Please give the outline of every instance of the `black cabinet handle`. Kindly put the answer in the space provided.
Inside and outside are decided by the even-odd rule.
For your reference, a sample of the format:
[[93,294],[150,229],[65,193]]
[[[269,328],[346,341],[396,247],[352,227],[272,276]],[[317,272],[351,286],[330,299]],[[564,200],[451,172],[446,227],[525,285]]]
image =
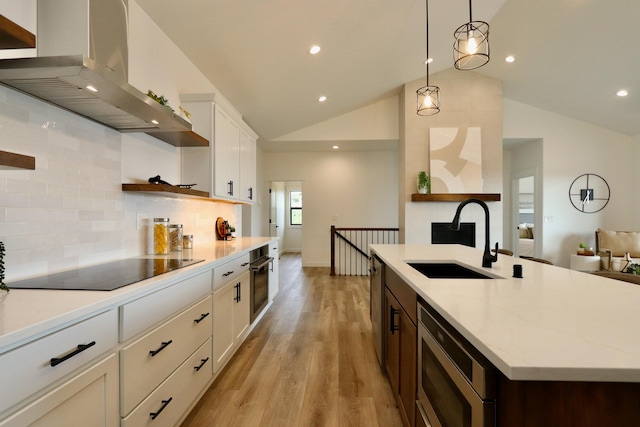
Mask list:
[[253,198],[253,189],[251,186],[249,189],[249,200],[252,200]]
[[399,330],[399,326],[395,324],[395,318],[396,314],[399,314],[399,310],[396,309],[392,306],[390,306],[390,332],[394,335],[395,331]]
[[244,262],[246,263],[241,264],[241,267],[244,267],[250,264],[249,262]]
[[236,295],[234,299],[235,301],[239,303],[241,300],[241,283],[237,283],[234,287],[236,290]]
[[228,182],[229,188],[228,194],[231,196],[233,196],[234,191],[233,188],[233,182],[232,180]]
[[228,271],[227,273],[223,273],[222,276],[225,277],[226,277],[234,273],[234,271]]
[[160,343],[163,344],[156,350],[149,351],[149,352],[152,357],[156,355],[172,343],[172,340],[168,340],[170,341]]
[[172,397],[171,397],[167,400],[162,400],[162,405],[160,409],[156,412],[152,412],[151,411],[150,416],[153,421],[166,407],[172,400]]
[[210,313],[203,313],[205,314],[201,314],[201,317],[197,319],[194,319],[195,324],[196,323],[199,323],[207,317]]
[[194,367],[195,370],[198,371],[204,366],[209,359],[208,357],[204,359],[201,359],[201,364],[198,366]]
[[57,365],[73,357],[95,345],[96,344],[95,340],[87,344],[82,344],[78,345],[76,349],[65,355],[61,357],[57,358],[50,358],[50,364],[52,367]]

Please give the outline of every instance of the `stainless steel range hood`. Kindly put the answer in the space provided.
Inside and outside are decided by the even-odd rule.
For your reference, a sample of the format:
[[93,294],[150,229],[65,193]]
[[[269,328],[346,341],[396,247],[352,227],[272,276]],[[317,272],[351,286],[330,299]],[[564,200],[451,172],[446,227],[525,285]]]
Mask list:
[[[207,146],[208,140],[192,132],[191,124],[126,82],[127,71],[126,10],[126,6],[117,0],[55,1],[38,1],[38,53],[62,55],[0,60],[0,84],[17,90],[122,132],[143,132],[176,146]],[[89,40],[78,42],[77,32],[90,35]],[[107,65],[102,65],[92,58],[103,58]],[[75,26],[79,26],[78,31],[67,31]],[[96,28],[98,23],[102,23],[103,28]],[[82,11],[77,13],[78,5]],[[113,36],[123,32],[120,37]],[[76,53],[70,55],[69,49]]]

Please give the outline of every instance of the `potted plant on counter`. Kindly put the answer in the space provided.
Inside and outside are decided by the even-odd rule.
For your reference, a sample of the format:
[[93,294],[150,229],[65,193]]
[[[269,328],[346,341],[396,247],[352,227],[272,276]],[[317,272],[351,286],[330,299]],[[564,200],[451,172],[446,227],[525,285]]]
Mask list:
[[429,194],[430,192],[430,178],[426,173],[425,171],[420,171],[418,175],[417,182],[417,190],[419,194]]

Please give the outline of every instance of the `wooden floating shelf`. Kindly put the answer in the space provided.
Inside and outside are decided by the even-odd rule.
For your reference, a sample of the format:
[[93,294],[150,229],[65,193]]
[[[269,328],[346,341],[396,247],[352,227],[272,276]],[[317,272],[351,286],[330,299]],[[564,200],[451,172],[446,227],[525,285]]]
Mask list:
[[149,193],[161,196],[172,197],[178,197],[197,198],[210,201],[233,204],[246,204],[243,202],[231,200],[211,198],[209,192],[184,188],[163,184],[139,183],[141,184],[131,183],[122,183],[122,191],[127,192],[134,192]]
[[0,14],[0,49],[9,49],[32,48],[36,48],[36,36],[32,33],[8,19],[4,16]]
[[209,141],[200,135],[192,131],[148,131],[147,134],[176,147],[209,147]]
[[31,170],[35,170],[35,157],[18,154],[4,151],[0,151],[0,170],[22,169]]
[[416,193],[411,195],[411,201],[416,202],[460,202],[472,198],[487,202],[500,201],[502,196],[498,193],[448,193],[426,194],[420,194]]

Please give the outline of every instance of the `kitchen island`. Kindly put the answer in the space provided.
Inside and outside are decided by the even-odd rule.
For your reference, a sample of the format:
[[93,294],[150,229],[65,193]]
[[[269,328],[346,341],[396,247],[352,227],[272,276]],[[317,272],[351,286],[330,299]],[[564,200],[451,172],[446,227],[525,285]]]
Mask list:
[[[403,304],[398,289],[398,281],[413,295],[413,300],[433,310],[454,330],[497,369],[495,408],[497,426],[574,426],[578,425],[611,426],[634,426],[640,416],[640,344],[638,340],[640,324],[640,289],[637,285],[513,257],[499,255],[492,268],[481,268],[483,251],[458,245],[371,245],[371,251],[386,265],[386,294],[398,297],[398,301],[391,299],[391,313],[397,313],[398,302],[410,317],[421,318],[410,304]],[[428,278],[407,263],[417,261],[458,264],[492,278]],[[414,409],[417,426],[419,417],[417,409],[411,408],[409,399],[404,397],[403,405],[410,421]],[[522,264],[523,278],[512,278],[515,264]],[[425,377],[417,357],[418,384]],[[403,357],[400,363],[401,369],[414,362]],[[400,315],[400,340],[403,339],[403,319]],[[399,379],[400,391],[405,384]],[[390,329],[394,330],[393,315]]]

